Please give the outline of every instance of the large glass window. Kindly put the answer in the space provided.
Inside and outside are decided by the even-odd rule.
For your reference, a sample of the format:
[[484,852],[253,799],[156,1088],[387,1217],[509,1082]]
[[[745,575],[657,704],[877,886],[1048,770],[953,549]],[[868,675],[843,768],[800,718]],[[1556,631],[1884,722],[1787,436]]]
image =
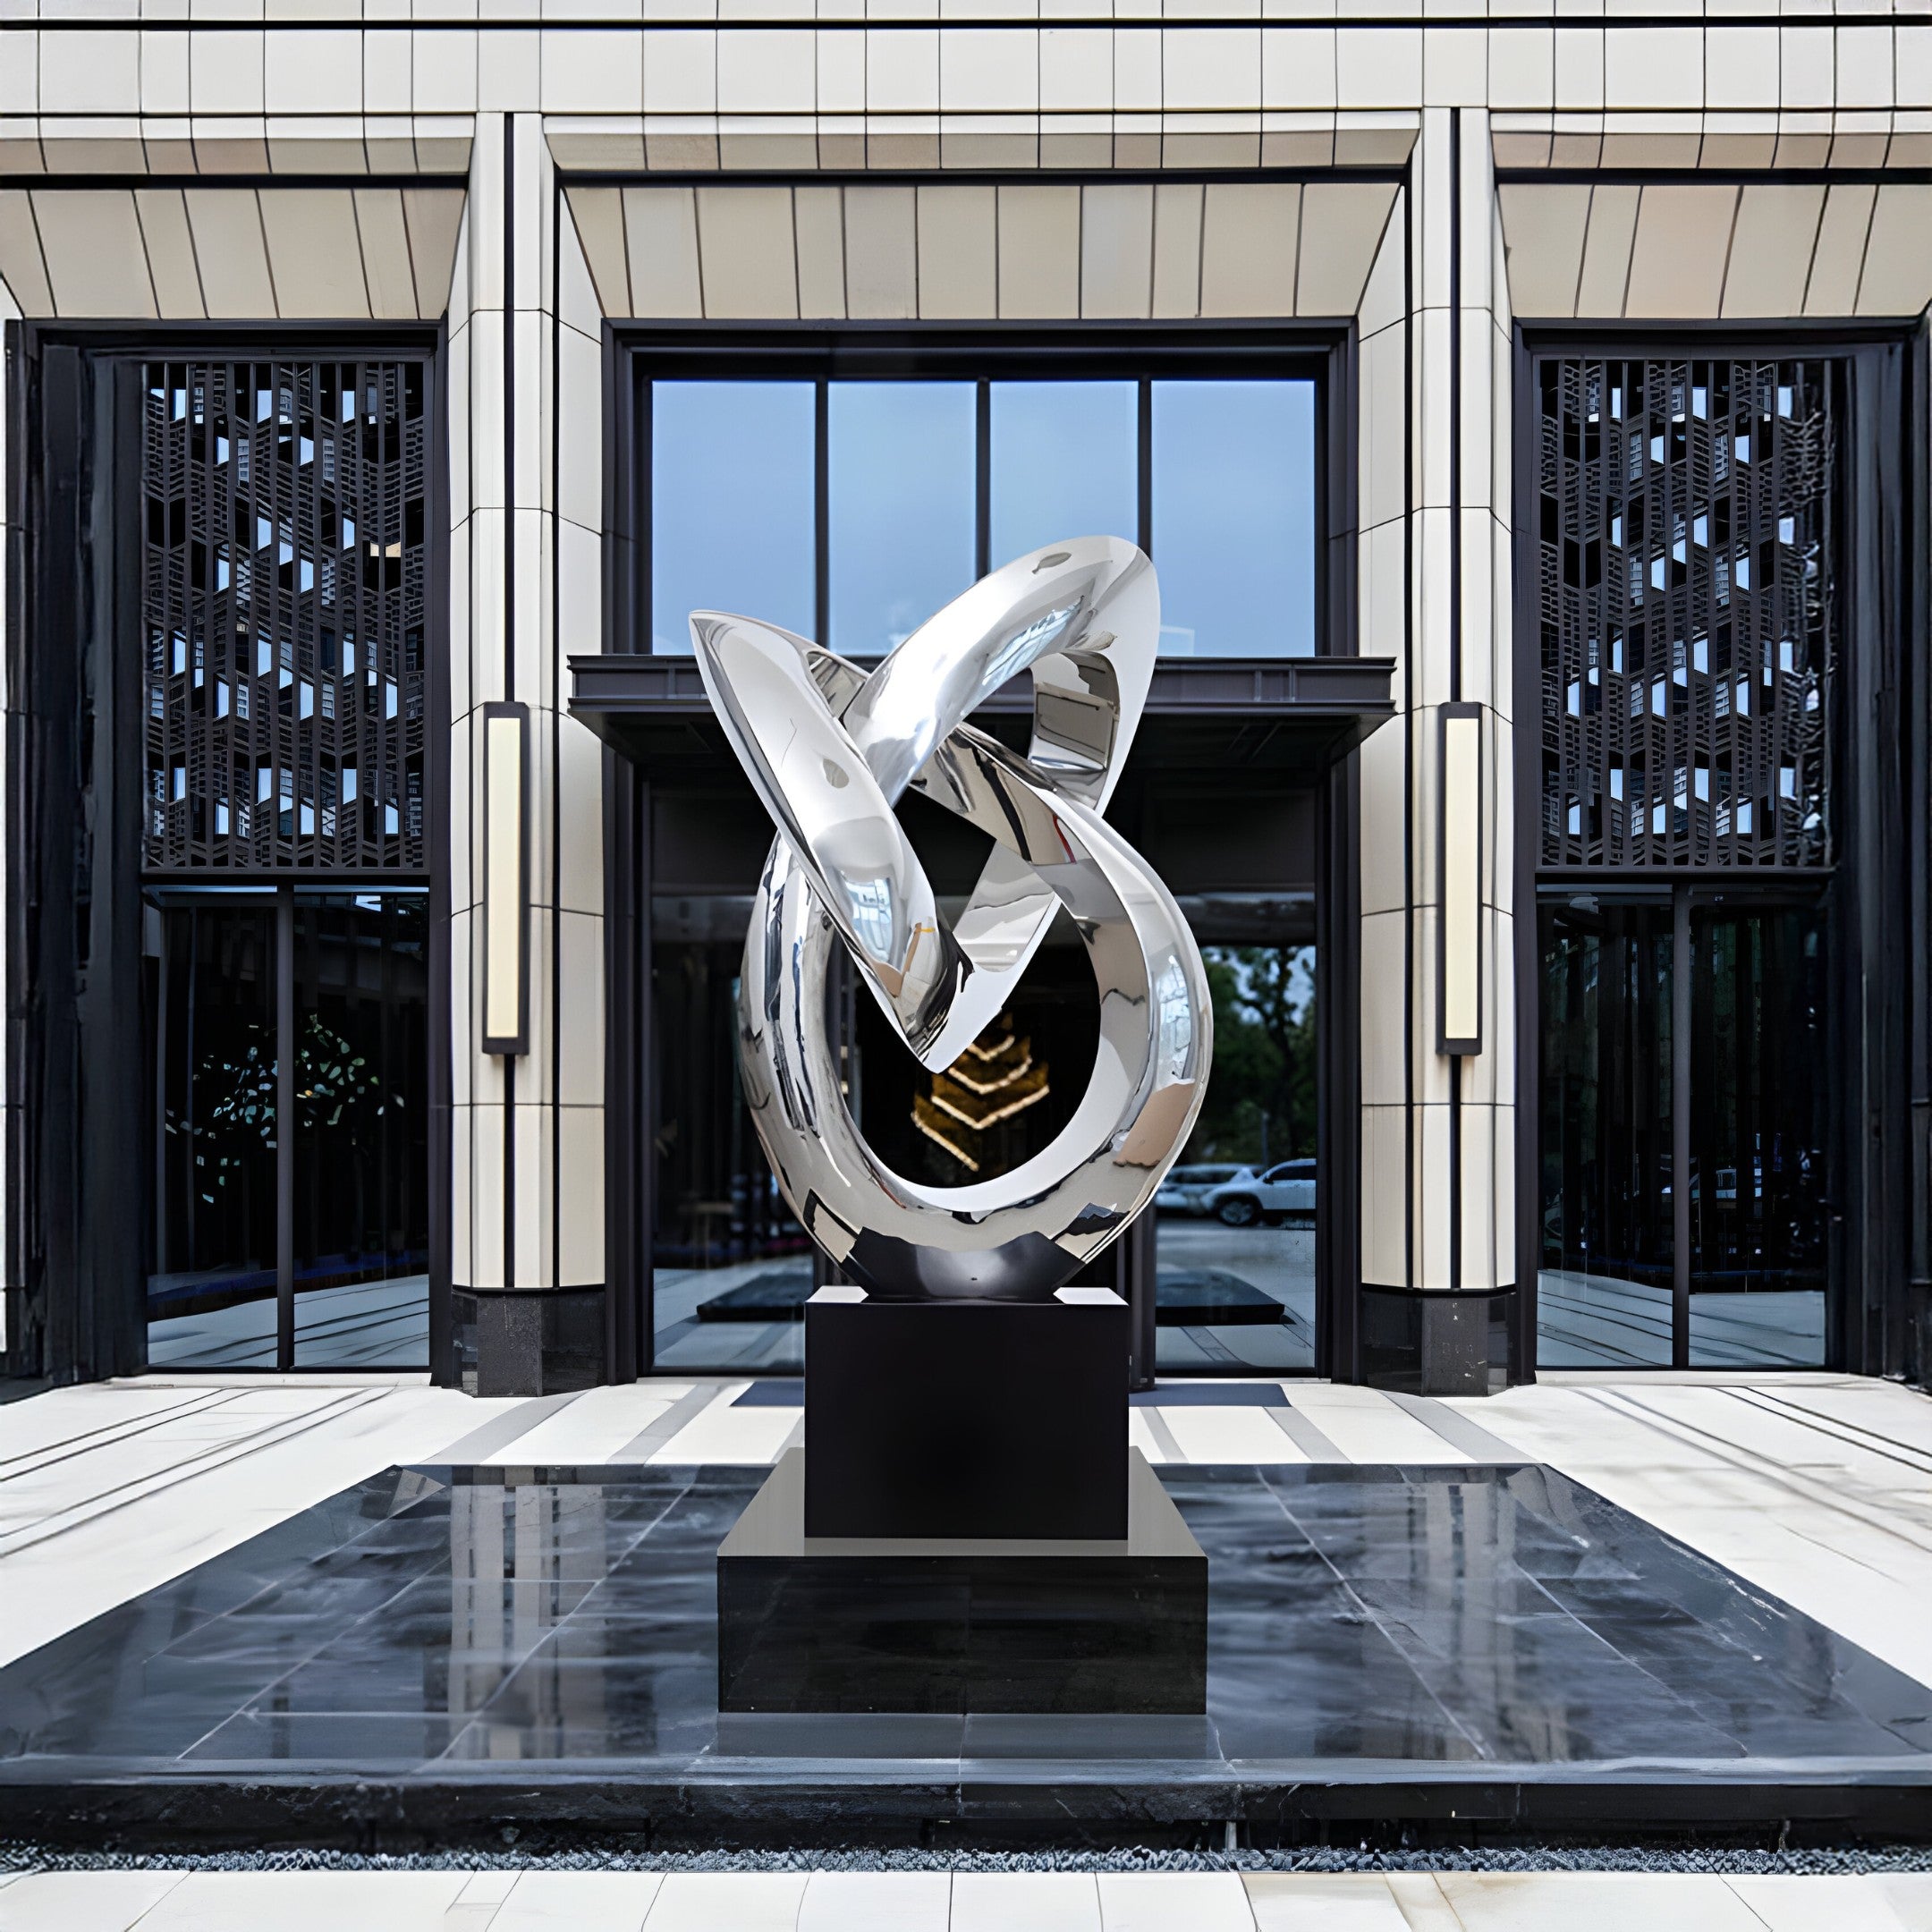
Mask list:
[[827,394],[830,648],[852,657],[882,657],[975,580],[975,386],[961,383],[834,383]]
[[816,394],[810,383],[667,382],[653,384],[650,505],[652,554],[651,646],[658,653],[690,652],[689,613],[699,607],[750,614],[808,636],[815,625],[813,436]]
[[1649,894],[1570,893],[1540,907],[1540,1163],[1538,1363],[1541,1368],[1818,1366],[1825,1362],[1826,1074],[1818,911],[1812,905],[1713,902],[1684,886]]
[[[155,1167],[148,1283],[148,1356],[157,1368],[422,1368],[428,1362],[428,895],[419,891],[352,894],[154,889],[145,920]],[[284,1141],[284,1106],[292,1107],[293,1135]]]
[[1699,355],[1537,353],[1522,400],[1533,445],[1517,521],[1540,579],[1531,619],[1538,809],[1525,826],[1544,874],[1538,915],[1538,1359],[1542,1367],[1819,1365],[1826,1352],[1826,1128],[1834,1057],[1826,1045],[1822,908],[1835,892],[1834,763],[1867,724],[1838,702],[1858,547],[1848,542],[1852,358],[1726,352],[1716,343]]
[[825,640],[843,656],[879,657],[987,570],[1061,538],[1115,535],[1147,547],[1162,576],[1164,652],[1179,656],[1233,657],[1309,656],[1317,648],[1316,391],[1309,377],[869,379],[811,380],[654,379],[649,386],[650,629],[654,652],[686,654],[691,608],[733,608]]
[[1162,651],[1189,657],[1304,656],[1314,651],[1313,385],[1260,381],[1173,381],[1152,385],[1152,537],[1163,593]]
[[1131,534],[1139,528],[1138,484],[1139,385],[1114,381],[996,382],[990,386],[990,555],[995,564],[1072,535]]
[[147,1188],[149,1360],[183,1369],[428,1367],[429,931],[435,635],[429,563],[436,521],[431,363],[414,354],[347,360],[225,360],[145,364],[141,388],[140,637],[146,1099],[152,1152]]

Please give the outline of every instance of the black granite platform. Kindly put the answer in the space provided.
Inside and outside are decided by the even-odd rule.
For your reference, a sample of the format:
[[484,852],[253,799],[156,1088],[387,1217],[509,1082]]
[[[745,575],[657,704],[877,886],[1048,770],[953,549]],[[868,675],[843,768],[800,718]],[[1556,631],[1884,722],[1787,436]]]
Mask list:
[[1178,1509],[1139,1450],[1130,1452],[1124,1536],[1117,1540],[1020,1538],[845,1538],[805,1535],[806,1451],[786,1452],[718,1549],[719,1703],[724,1712],[788,1713],[1204,1715],[1207,1675],[1208,1561]]
[[376,1477],[0,1670],[0,1834],[175,1849],[225,1842],[396,1844],[482,1838],[539,1825],[670,1839],[978,1839],[1019,1832],[1122,1841],[1213,1835],[1230,1819],[1257,1838],[1399,1829],[1471,1843],[1487,1832],[1749,1826],[1828,1836],[1932,1836],[1932,1690],[1546,1468],[1182,1468],[1163,1478],[1211,1563],[1208,1717],[724,1716],[716,1709],[716,1550],[767,1473],[760,1469],[410,1470]]

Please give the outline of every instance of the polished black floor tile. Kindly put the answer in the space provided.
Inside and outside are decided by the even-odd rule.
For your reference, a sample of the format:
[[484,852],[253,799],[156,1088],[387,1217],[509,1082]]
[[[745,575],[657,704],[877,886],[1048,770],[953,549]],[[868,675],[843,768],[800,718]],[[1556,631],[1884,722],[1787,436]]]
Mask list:
[[708,1777],[818,1785],[849,1775],[1038,1780],[1068,1766],[1127,1787],[1382,1775],[1615,1778],[1631,1763],[1730,1777],[1776,1764],[1844,1781],[1932,1777],[1932,1691],[1547,1468],[1402,1468],[1322,1466],[1172,1470],[1163,1478],[1211,1563],[1208,1718],[873,1716],[720,1719],[716,1706],[716,1549],[765,1476],[761,1470],[477,1469],[388,1471],[0,1670],[0,1785],[237,1775],[463,1779],[513,1764],[670,1784]]

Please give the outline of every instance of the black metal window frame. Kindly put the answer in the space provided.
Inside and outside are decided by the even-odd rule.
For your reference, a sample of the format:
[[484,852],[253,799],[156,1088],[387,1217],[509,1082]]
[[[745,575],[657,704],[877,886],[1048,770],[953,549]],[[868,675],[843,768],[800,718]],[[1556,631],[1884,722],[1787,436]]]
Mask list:
[[[1829,1237],[1826,1367],[1894,1374],[1905,1366],[1907,1247],[1924,1244],[1924,1179],[1907,1171],[1915,1110],[1908,1098],[1908,1047],[1922,1059],[1923,952],[1923,835],[1907,821],[1913,776],[1900,741],[1914,702],[1923,709],[1928,653],[1922,465],[1911,427],[1923,422],[1925,346],[1894,325],[1631,324],[1517,326],[1513,372],[1516,906],[1517,1040],[1517,1358],[1533,1379],[1538,1333],[1537,1285],[1541,1258],[1539,901],[1580,892],[1651,889],[1670,898],[1680,956],[1691,906],[1821,904],[1828,922],[1827,992],[1834,1043],[1833,1223]],[[1839,623],[1823,753],[1833,778],[1829,858],[1724,852],[1699,862],[1693,829],[1677,819],[1668,838],[1569,864],[1567,826],[1555,849],[1545,840],[1546,682],[1538,405],[1540,361],[1568,359],[1608,363],[1639,360],[1828,363],[1842,382],[1834,486],[1841,510]],[[1676,1243],[1673,1367],[1688,1368],[1688,1242]],[[1689,1041],[1674,1032],[1673,1084],[1687,1120]],[[1674,994],[1683,1015],[1688,980]]]
[[[650,383],[655,379],[797,380],[821,386],[815,541],[816,620],[821,638],[827,628],[829,587],[822,385],[837,380],[970,381],[979,385],[976,571],[989,569],[988,387],[999,380],[1131,380],[1142,386],[1138,418],[1139,493],[1137,540],[1146,547],[1151,533],[1151,418],[1147,385],[1157,379],[1307,379],[1315,385],[1315,655],[1354,655],[1354,330],[1326,325],[1191,324],[1185,328],[1087,322],[909,326],[901,324],[606,326],[606,369],[612,414],[606,445],[607,544],[605,649],[648,654],[650,607]],[[1284,662],[1283,658],[1205,657],[1189,662],[1237,665]]]
[[[617,323],[605,324],[604,652],[650,656],[648,383],[655,377],[970,380],[1301,377],[1315,383],[1315,645],[1318,657],[1357,656],[1358,343],[1353,322],[1191,323],[785,324]],[[656,1106],[641,1051],[649,1037],[651,775],[606,751],[605,830],[606,894],[606,1362],[613,1379],[651,1371],[654,1335],[650,1278],[654,1179],[643,1165]],[[1326,1174],[1317,1222],[1317,1375],[1354,1376],[1353,1288],[1359,1276],[1359,1074],[1358,1055],[1359,782],[1352,758],[1331,770],[1319,793],[1317,1000],[1320,1012],[1318,1123]],[[1272,657],[1166,660],[1174,675],[1230,673],[1224,717],[1241,717],[1243,674],[1296,661]],[[1154,1338],[1151,1278],[1136,1299],[1137,1358],[1150,1380]],[[1117,1247],[1123,1287],[1148,1270],[1144,1238]],[[1140,410],[1141,527],[1148,523],[1148,410]],[[983,562],[987,525],[982,449],[977,539]],[[826,578],[822,517],[817,565],[821,629]]]
[[[449,1376],[451,1114],[448,872],[436,859],[446,845],[450,775],[446,335],[441,326],[182,323],[155,326],[24,320],[7,325],[9,593],[5,625],[10,713],[7,812],[17,859],[7,912],[9,1294],[7,1373],[61,1380],[131,1372],[145,1360],[145,1311],[134,1294],[149,1166],[137,1148],[140,1082],[126,1076],[141,1057],[139,939],[142,886],[273,887],[292,908],[296,891],[426,890],[429,899],[429,1366],[436,1380]],[[425,369],[425,514],[420,855],[416,863],[328,865],[307,859],[187,866],[148,863],[148,698],[142,652],[141,405],[150,364],[411,362]],[[16,1344],[31,1299],[33,1362]],[[68,1278],[65,1308],[48,1300],[55,1276]]]

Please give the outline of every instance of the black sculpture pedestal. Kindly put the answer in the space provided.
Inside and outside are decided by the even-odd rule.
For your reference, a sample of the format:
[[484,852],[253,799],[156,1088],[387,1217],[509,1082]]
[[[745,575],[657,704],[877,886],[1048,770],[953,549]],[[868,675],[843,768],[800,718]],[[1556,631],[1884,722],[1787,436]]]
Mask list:
[[1119,1296],[1106,1289],[1063,1289],[1051,1303],[886,1302],[867,1299],[860,1289],[821,1289],[805,1307],[805,1533],[809,1536],[1120,1539],[1128,1534],[1127,1433],[1130,1311]]
[[1129,1463],[1127,1536],[1115,1539],[882,1538],[806,1537],[801,1529],[809,1452],[789,1451],[718,1549],[719,1703],[722,1712],[1100,1713],[1201,1715],[1206,1702],[1207,1560],[1171,1499],[1138,1451]]
[[1206,1702],[1207,1559],[1151,1468],[1127,1445],[1128,1307],[1109,1290],[1064,1289],[1053,1303],[877,1302],[854,1289],[825,1289],[807,1305],[805,1449],[788,1452],[718,1550],[719,1706],[727,1713],[1105,1713],[1200,1716]]

